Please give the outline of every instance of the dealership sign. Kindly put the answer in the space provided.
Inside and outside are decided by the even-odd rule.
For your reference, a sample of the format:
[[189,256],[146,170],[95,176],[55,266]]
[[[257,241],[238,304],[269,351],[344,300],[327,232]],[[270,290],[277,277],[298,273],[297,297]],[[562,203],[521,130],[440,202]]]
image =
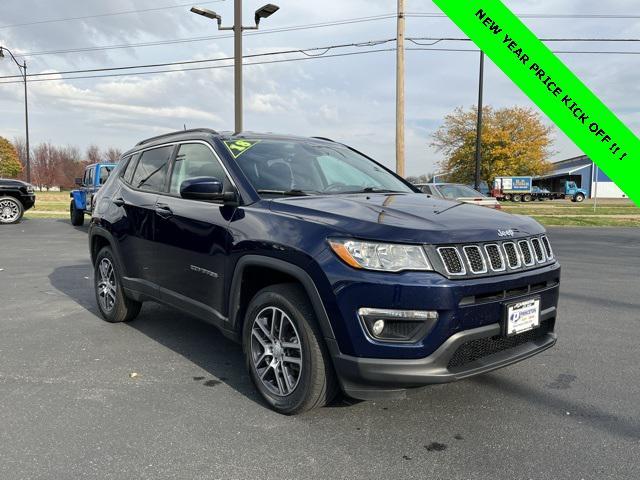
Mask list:
[[495,64],[587,155],[640,207],[640,141],[629,128],[618,119],[605,104],[601,101],[499,0],[434,0],[435,4],[488,55]]

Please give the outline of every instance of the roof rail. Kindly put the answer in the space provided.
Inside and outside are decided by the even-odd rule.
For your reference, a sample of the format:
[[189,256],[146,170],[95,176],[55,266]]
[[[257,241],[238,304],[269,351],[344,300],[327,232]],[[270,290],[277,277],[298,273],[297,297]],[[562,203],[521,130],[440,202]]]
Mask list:
[[196,128],[192,129],[176,131],[156,136],[148,138],[137,143],[136,146],[138,146],[149,143],[156,140],[175,135],[185,133],[193,133],[197,132],[208,133],[218,135],[219,133],[213,129],[205,128]]
[[334,143],[338,143],[334,140],[326,137],[318,136],[313,136],[309,138],[324,140],[327,141]]

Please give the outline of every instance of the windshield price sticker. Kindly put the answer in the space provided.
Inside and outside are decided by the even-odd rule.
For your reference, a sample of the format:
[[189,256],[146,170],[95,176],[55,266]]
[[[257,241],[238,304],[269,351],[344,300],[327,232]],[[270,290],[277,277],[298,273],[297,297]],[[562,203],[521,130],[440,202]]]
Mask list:
[[[434,0],[435,4],[490,57],[493,62],[591,159],[638,205],[640,205],[640,183],[636,181],[640,176],[640,139],[612,113],[608,107],[567,67],[499,0]],[[595,61],[592,68],[597,69]]]
[[259,140],[246,140],[242,139],[244,140],[224,141],[224,143],[234,158],[237,158],[259,142]]

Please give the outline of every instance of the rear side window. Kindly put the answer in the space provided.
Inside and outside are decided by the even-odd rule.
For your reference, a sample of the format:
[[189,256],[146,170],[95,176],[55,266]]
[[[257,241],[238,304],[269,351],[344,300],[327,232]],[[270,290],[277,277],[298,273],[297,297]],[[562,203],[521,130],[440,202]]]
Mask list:
[[166,182],[169,164],[174,146],[169,146],[148,150],[143,152],[136,168],[130,184],[135,188],[151,191],[164,191]]
[[134,154],[129,160],[125,166],[122,173],[122,177],[125,182],[130,184],[134,173],[137,162],[140,156],[139,154]]
[[203,144],[196,143],[192,144],[181,144],[175,160],[170,186],[170,193],[180,195],[180,185],[186,180],[197,177],[213,177],[222,182],[225,190],[228,185],[228,181],[224,169],[212,152],[210,148]]

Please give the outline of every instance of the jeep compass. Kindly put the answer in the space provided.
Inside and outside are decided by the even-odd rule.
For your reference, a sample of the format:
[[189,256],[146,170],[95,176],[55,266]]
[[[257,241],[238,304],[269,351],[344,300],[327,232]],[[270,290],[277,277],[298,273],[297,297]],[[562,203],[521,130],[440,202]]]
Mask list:
[[241,343],[250,377],[265,401],[278,412],[293,414],[326,404],[339,390],[358,399],[402,396],[408,388],[463,379],[518,362],[554,346],[560,268],[544,229],[534,219],[425,195],[387,168],[349,146],[324,138],[303,138],[246,132],[235,134],[196,129],[145,139],[125,154],[97,196],[89,231],[90,252],[95,269],[95,295],[101,315],[109,322],[133,321],[145,300],[157,301],[212,323],[228,338]]

